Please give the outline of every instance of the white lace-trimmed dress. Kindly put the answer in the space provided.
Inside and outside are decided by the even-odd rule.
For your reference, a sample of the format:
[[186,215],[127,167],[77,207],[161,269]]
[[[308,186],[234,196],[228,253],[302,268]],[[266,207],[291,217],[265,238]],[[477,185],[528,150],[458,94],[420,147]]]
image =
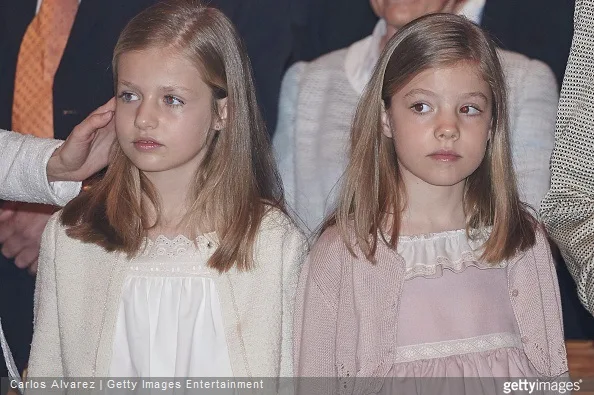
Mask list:
[[128,272],[123,286],[114,336],[109,376],[116,377],[233,377],[224,330],[220,304],[214,280],[219,273],[205,266],[216,247],[216,237],[213,233],[198,237],[196,243],[183,236],[178,236],[171,240],[163,236],[157,237],[154,242],[147,238],[141,253],[129,262]]
[[[473,242],[467,238],[465,230],[457,230],[419,236],[404,236],[399,239],[398,251],[406,263],[406,273],[399,308],[397,338],[398,343],[396,363],[392,367],[388,377],[422,378],[467,377],[484,378],[539,377],[538,372],[532,366],[523,350],[522,341],[510,300],[506,268],[506,262],[493,266],[480,260],[480,248],[487,236]],[[478,394],[485,393],[481,379],[475,382],[471,380],[461,384],[451,393],[462,394]],[[401,393],[416,394],[423,380],[417,380],[415,384]],[[391,385],[397,384],[399,392],[405,388],[396,380],[387,380],[384,390],[390,392]],[[449,393],[442,388],[439,393]],[[446,384],[456,386],[455,381]]]

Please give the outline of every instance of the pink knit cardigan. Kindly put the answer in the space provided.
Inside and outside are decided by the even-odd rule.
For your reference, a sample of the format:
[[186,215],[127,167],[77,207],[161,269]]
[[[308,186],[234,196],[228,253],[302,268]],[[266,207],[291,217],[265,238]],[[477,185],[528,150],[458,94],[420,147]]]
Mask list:
[[[326,231],[315,244],[302,270],[297,292],[294,332],[294,366],[296,375],[303,377],[335,377],[339,380],[318,380],[318,388],[323,382],[324,388],[314,392],[321,393],[361,394],[377,392],[394,362],[395,351],[398,344],[397,333],[399,303],[404,279],[405,265],[401,256],[383,243],[378,243],[375,266],[366,260],[359,251],[356,258],[349,253],[336,229],[332,228]],[[547,377],[556,377],[568,371],[563,333],[560,300],[556,273],[546,236],[539,230],[535,246],[509,260],[507,267],[508,292],[517,321],[526,355],[538,372]]]

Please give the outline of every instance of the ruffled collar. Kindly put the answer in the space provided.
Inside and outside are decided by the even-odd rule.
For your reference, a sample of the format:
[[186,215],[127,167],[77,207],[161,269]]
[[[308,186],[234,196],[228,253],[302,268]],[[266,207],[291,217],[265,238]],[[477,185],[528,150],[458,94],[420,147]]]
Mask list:
[[498,264],[492,264],[481,260],[480,257],[484,251],[483,246],[490,234],[490,229],[473,232],[472,239],[468,237],[465,229],[455,230],[411,236],[400,236],[398,240],[397,249],[398,254],[402,257],[405,263],[405,279],[410,279],[422,276],[428,278],[442,277],[444,270],[450,270],[456,273],[462,272],[469,267],[476,267],[482,269],[504,268],[508,265],[505,261]]

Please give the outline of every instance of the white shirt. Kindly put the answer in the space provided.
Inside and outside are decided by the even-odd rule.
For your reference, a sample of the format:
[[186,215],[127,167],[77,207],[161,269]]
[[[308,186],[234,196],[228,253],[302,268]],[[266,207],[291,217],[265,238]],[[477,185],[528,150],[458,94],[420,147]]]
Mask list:
[[127,275],[120,298],[119,309],[114,337],[109,376],[114,377],[233,377],[218,292],[214,280],[219,274],[205,265],[215,249],[216,235],[210,234],[198,237],[195,244],[183,235],[172,239],[162,236],[157,237],[154,242],[149,240],[141,253],[130,261]]

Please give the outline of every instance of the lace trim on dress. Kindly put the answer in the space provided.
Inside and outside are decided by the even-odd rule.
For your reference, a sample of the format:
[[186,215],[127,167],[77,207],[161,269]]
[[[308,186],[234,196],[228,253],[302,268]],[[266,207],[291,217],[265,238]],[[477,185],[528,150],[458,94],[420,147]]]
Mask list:
[[504,261],[497,264],[491,264],[480,260],[484,243],[490,234],[490,230],[476,231],[472,234],[473,239],[468,238],[464,229],[411,236],[400,236],[398,242],[398,252],[406,262],[405,280],[421,276],[429,278],[442,277],[444,269],[459,273],[470,267],[476,267],[481,269],[504,268],[508,263]]
[[396,354],[395,363],[409,362],[426,359],[431,359],[442,358],[457,355],[482,352],[503,348],[515,348],[522,349],[522,343],[519,335],[511,333],[497,333],[495,334],[483,335],[471,338],[461,339],[431,343],[427,343],[400,347],[396,348]]
[[154,241],[147,238],[145,238],[140,254],[131,260],[129,269],[135,274],[162,276],[174,275],[172,276],[187,275],[206,277],[213,277],[218,276],[218,271],[207,267],[208,260],[218,246],[218,241],[214,232],[197,237],[194,242],[181,234],[172,239],[160,234]]

